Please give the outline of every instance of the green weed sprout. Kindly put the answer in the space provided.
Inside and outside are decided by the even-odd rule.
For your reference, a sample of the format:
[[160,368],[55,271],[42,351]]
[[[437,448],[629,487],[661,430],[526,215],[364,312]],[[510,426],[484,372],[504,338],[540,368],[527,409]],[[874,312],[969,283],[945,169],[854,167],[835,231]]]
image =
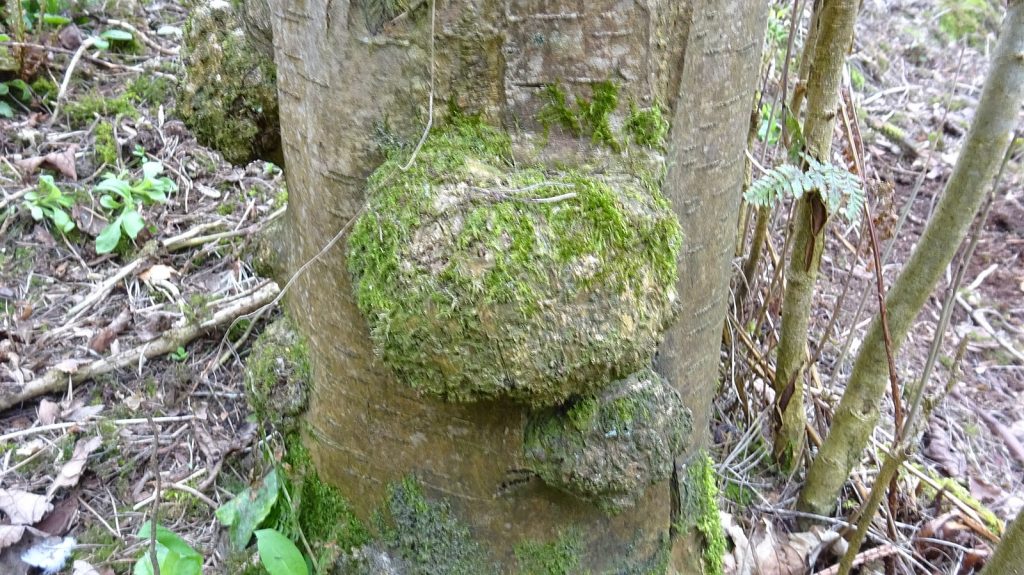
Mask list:
[[116,175],[111,173],[105,174],[100,184],[96,186],[95,191],[104,192],[100,199],[100,205],[111,214],[118,214],[100,233],[96,239],[96,251],[100,254],[110,253],[117,247],[123,235],[134,241],[139,233],[145,226],[145,221],[137,209],[140,204],[147,205],[157,203],[166,203],[168,194],[177,191],[176,183],[164,176],[160,176],[163,172],[163,165],[159,162],[145,162],[142,167],[142,180],[131,181],[126,171]]
[[40,175],[37,189],[26,193],[24,203],[36,221],[48,220],[62,233],[66,234],[75,229],[75,223],[65,210],[71,208],[74,204],[74,198],[64,193],[55,183],[51,175]]

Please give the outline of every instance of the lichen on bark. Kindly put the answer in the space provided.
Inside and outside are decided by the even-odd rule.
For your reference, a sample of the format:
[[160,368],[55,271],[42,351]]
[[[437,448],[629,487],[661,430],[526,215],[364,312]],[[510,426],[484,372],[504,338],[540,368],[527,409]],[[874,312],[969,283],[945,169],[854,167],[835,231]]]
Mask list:
[[669,478],[672,472],[675,458],[681,451],[690,433],[690,416],[678,392],[653,370],[646,369],[611,385],[600,393],[579,398],[567,406],[548,409],[534,415],[526,427],[524,444],[528,464],[546,483],[594,503],[607,512],[615,513],[631,506],[647,487]]
[[510,141],[504,133],[456,113],[446,127],[435,129],[418,152],[415,163],[405,170],[408,149],[383,164],[368,180],[367,203],[348,240],[348,256],[358,304],[368,322],[376,350],[401,380],[416,389],[454,401],[509,398],[536,406],[556,405],[574,396],[593,392],[650,364],[662,332],[675,315],[676,259],[682,240],[676,218],[651,177],[622,171],[593,174],[513,165]]
[[267,0],[247,0],[233,5],[225,0],[194,0],[183,33],[182,57],[186,76],[179,89],[177,112],[193,131],[200,142],[218,151],[230,162],[238,164],[261,158],[280,162],[280,135],[275,64],[268,40],[270,22],[265,19],[259,27],[260,14],[268,15]]

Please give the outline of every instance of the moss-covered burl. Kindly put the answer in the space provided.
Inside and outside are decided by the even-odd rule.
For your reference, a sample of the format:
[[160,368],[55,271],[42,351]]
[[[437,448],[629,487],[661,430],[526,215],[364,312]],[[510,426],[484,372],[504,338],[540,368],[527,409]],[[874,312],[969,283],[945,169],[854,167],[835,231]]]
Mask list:
[[678,392],[652,370],[646,369],[612,385],[601,393],[580,398],[567,408],[553,408],[535,415],[527,425],[525,441],[526,457],[531,468],[548,484],[563,489],[595,503],[606,511],[615,512],[634,504],[636,498],[649,486],[669,478],[672,472],[675,460],[690,432],[689,414]]
[[356,297],[379,355],[400,379],[417,390],[457,402],[505,398],[539,407],[559,405],[574,397],[598,393],[612,383],[649,366],[662,333],[674,316],[678,251],[682,240],[677,218],[658,190],[656,178],[623,170],[598,173],[544,169],[514,164],[508,136],[479,122],[456,114],[444,128],[435,128],[408,168],[409,149],[396,154],[369,178],[366,204],[348,240],[349,267],[355,281]]

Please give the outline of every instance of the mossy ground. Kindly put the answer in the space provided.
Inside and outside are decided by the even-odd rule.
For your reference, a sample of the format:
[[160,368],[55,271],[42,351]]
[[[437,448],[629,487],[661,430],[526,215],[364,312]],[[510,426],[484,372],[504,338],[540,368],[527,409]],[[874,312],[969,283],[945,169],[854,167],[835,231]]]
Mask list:
[[596,177],[574,172],[555,173],[512,164],[508,136],[473,119],[455,115],[446,127],[435,129],[408,170],[402,170],[409,151],[394,155],[369,178],[367,206],[348,239],[349,265],[355,280],[357,303],[370,324],[372,338],[385,362],[410,386],[457,401],[507,397],[537,405],[553,405],[623,377],[649,363],[664,328],[673,315],[676,257],[682,241],[678,221],[650,179],[625,174]]
[[305,339],[296,332],[287,318],[282,318],[268,325],[256,341],[246,362],[245,376],[246,390],[250,405],[258,420],[285,435],[292,433],[298,429],[298,419],[305,410],[310,380],[310,368],[308,347]]

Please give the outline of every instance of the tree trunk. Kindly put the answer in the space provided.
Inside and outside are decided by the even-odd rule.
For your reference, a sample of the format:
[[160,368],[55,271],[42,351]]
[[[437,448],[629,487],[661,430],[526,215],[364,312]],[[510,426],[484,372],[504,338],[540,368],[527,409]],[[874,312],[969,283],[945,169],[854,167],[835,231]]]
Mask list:
[[993,555],[982,572],[983,575],[1024,575],[1024,512],[1022,512],[1004,534],[1001,541]]
[[[775,459],[786,469],[798,463],[804,447],[806,418],[803,397],[803,374],[805,363],[809,317],[824,244],[824,237],[828,215],[820,196],[816,192],[804,195],[795,205],[792,229],[792,250],[787,271],[775,384],[778,417],[774,448]],[[829,162],[837,111],[837,106],[843,65],[853,41],[854,29],[859,2],[855,0],[823,0],[811,30],[817,30],[808,77],[807,99],[808,109],[804,133],[808,154],[822,162]]]
[[[1002,158],[1011,142],[1019,108],[1024,96],[1024,0],[1015,0],[1010,3],[972,127],[939,203],[912,255],[888,293],[885,301],[894,354],[898,351],[913,322],[955,254],[993,181]],[[811,466],[797,506],[802,511],[827,516],[835,506],[837,495],[857,463],[879,418],[879,408],[886,389],[888,372],[883,327],[877,315],[868,330],[828,435]]]
[[[395,2],[387,0],[272,1],[282,136],[290,195],[281,251],[286,276],[310,260],[362,210],[367,177],[384,161],[378,149],[382,135],[416,143],[433,111],[431,132],[442,131],[446,109],[455,108],[508,131],[517,163],[592,169],[593,164],[626,164],[595,132],[589,142],[539,121],[555,86],[581,105],[598,101],[597,86],[611,79],[623,104],[610,115],[613,129],[625,125],[627,101],[643,108],[665,107],[672,122],[664,191],[678,213],[685,237],[677,288],[682,312],[662,347],[659,368],[686,401],[698,433],[687,445],[698,445],[708,422],[709,402],[716,385],[718,348],[733,237],[722,232],[734,218],[739,195],[747,104],[760,49],[764,6],[758,0],[720,0],[696,7],[668,0],[543,2],[538,0],[464,0]],[[700,554],[675,541],[672,524],[685,524],[681,480],[661,481],[645,490],[632,506],[614,514],[525,475],[524,435],[530,406],[500,398],[466,402],[447,401],[404,385],[374,352],[366,321],[357,306],[343,246],[327,250],[307,272],[297,276],[286,300],[288,310],[308,340],[313,373],[305,441],[321,476],[345,493],[358,517],[368,518],[389,495],[389,487],[413,475],[429,500],[444,500],[502,573],[515,571],[517,548],[572,538],[576,573],[653,569],[670,561],[681,572],[699,572]],[[624,152],[644,166],[662,162],[656,149],[634,145]],[[672,477],[686,477],[680,465]]]

